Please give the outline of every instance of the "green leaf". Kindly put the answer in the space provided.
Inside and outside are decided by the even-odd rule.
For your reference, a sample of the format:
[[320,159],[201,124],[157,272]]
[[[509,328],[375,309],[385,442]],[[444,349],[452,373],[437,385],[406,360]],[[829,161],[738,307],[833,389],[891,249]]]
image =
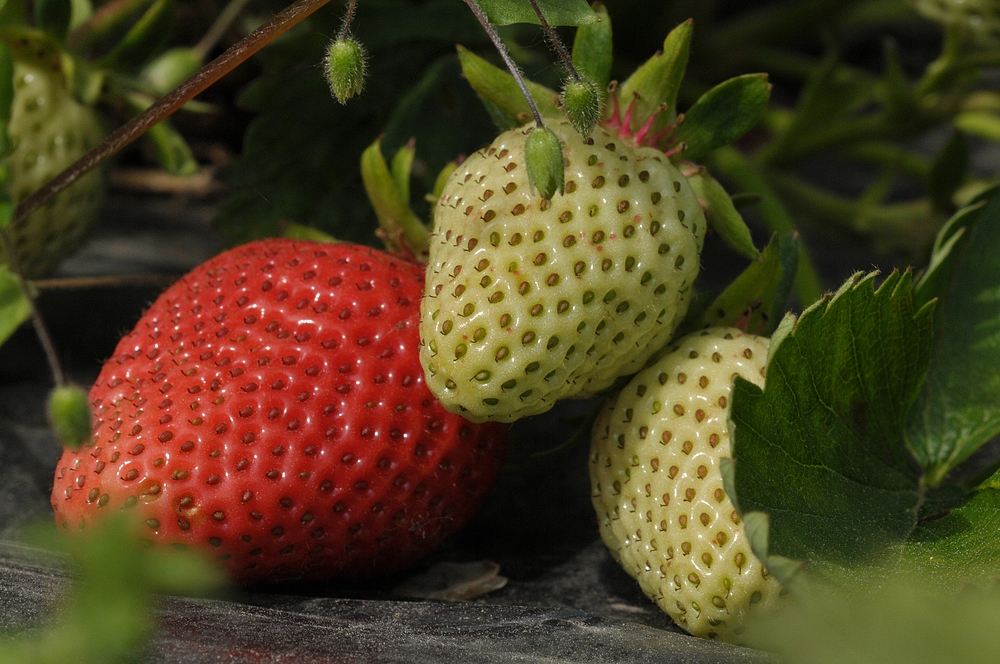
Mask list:
[[768,336],[781,319],[794,283],[795,272],[798,264],[798,242],[795,236],[790,234],[781,236],[775,234],[763,252],[738,276],[715,299],[687,329],[692,330],[715,326],[739,326],[754,334]]
[[954,131],[935,156],[927,179],[929,196],[935,208],[940,211],[952,212],[954,208],[953,198],[956,192],[963,183],[969,172],[970,162],[970,150],[968,142],[963,133],[959,131]]
[[734,386],[730,418],[733,459],[732,488],[741,514],[764,513],[769,523],[767,538],[754,549],[758,555],[776,557],[777,566],[762,557],[769,569],[785,584],[782,571],[797,569],[792,561],[804,563],[807,569],[826,571],[876,560],[889,548],[901,544],[914,529],[921,500],[921,470],[906,446],[903,434],[906,415],[923,381],[932,343],[932,308],[927,306],[915,311],[910,274],[893,273],[875,290],[875,274],[853,277],[836,293],[810,307],[772,342],[764,390],[738,377]]
[[172,30],[176,14],[176,0],[155,0],[152,4],[112,49],[109,53],[100,60],[100,65],[110,69],[128,69],[142,66],[155,54],[161,51]]
[[[480,97],[491,104],[502,113],[506,128],[518,126],[532,119],[531,110],[513,76],[507,71],[497,67],[461,46],[457,48],[463,72],[469,83]],[[557,116],[562,114],[556,103],[557,93],[545,86],[525,80],[526,85],[542,116]]]
[[[553,26],[574,26],[591,24],[598,20],[597,15],[585,0],[537,0],[537,3],[549,24]],[[491,23],[498,25],[508,25],[518,23],[541,25],[537,15],[527,0],[477,0],[477,4],[485,12]]]
[[23,323],[30,319],[31,313],[30,303],[21,288],[19,279],[11,272],[7,265],[0,263],[0,344],[6,341],[17,329]]
[[694,191],[700,203],[704,208],[709,226],[716,232],[731,249],[752,260],[756,259],[761,254],[753,243],[750,231],[729,195],[721,184],[706,171],[700,170],[686,178]]
[[[634,102],[631,131],[635,131],[644,126],[654,114],[659,114],[652,127],[654,133],[672,123],[677,114],[676,102],[689,57],[694,22],[690,20],[677,26],[665,37],[662,50],[641,65],[619,87],[617,94],[620,104],[626,107]],[[664,105],[667,110],[660,110]]]
[[957,114],[953,120],[955,128],[964,132],[994,141],[1000,141],[1000,116],[993,113],[978,111],[968,111]]
[[989,198],[961,211],[942,229],[932,261],[934,269],[920,284],[919,294],[923,299],[939,298],[935,316],[936,335],[928,378],[909,419],[907,434],[911,448],[928,472],[928,482],[934,486],[953,468],[989,440],[1000,433],[1000,197],[994,189]]
[[747,74],[730,79],[718,85],[702,95],[684,115],[683,121],[670,139],[672,143],[686,145],[682,155],[685,160],[697,161],[704,155],[714,149],[733,142],[749,130],[759,120],[769,101],[771,87],[765,74]]
[[[14,93],[13,73],[14,65],[10,49],[0,41],[0,157],[5,156],[10,152],[11,146],[8,130],[11,114],[11,109]],[[0,222],[0,228],[5,225]],[[2,188],[6,190],[6,185]]]
[[572,59],[574,67],[582,74],[588,77],[597,84],[598,88],[604,93],[610,83],[613,58],[613,40],[611,20],[604,5],[596,2],[593,6],[599,20],[578,28],[575,35],[572,52]]
[[926,521],[916,528],[906,543],[900,563],[904,570],[917,572],[945,587],[953,589],[968,585],[984,587],[995,583],[1000,561],[1000,487],[991,486],[976,492],[963,504],[949,511],[945,516]]
[[61,41],[65,36],[69,26],[72,14],[72,4],[70,0],[35,0],[34,7],[35,26],[41,29]]

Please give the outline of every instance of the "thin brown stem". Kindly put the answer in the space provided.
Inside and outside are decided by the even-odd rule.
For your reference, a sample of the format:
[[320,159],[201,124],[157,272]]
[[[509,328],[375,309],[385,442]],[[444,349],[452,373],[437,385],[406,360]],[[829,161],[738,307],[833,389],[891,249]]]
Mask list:
[[149,275],[113,275],[105,276],[52,278],[32,280],[31,285],[38,290],[68,290],[101,287],[119,287],[153,285],[169,285],[178,279],[179,275],[161,274],[151,274]]
[[326,4],[330,0],[299,0],[277,14],[267,23],[245,37],[197,72],[193,76],[108,136],[103,142],[18,204],[11,223],[16,225],[47,200],[111,157],[238,66],[266,45]]
[[250,0],[231,0],[218,15],[213,23],[194,47],[193,50],[200,55],[202,59],[206,58],[212,50],[233,24]]
[[53,376],[55,386],[63,386],[68,383],[67,376],[56,351],[54,342],[37,305],[34,291],[29,285],[23,274],[20,264],[20,260],[7,229],[0,229],[0,247],[6,256],[7,265],[18,281],[19,287],[29,305],[29,309],[32,322]]
[[518,67],[510,55],[505,45],[481,8],[474,0],[464,0],[489,37],[512,75],[517,83],[531,110],[538,128],[544,126],[540,113],[526,85]]
[[550,44],[556,52],[559,58],[571,76],[576,81],[580,81],[581,77],[575,67],[570,56],[562,42],[555,31],[548,22],[536,0],[529,0],[533,10],[538,18],[541,26]]
[[347,38],[350,32],[350,27],[354,17],[356,8],[356,0],[350,0],[338,35],[338,40],[343,40]]

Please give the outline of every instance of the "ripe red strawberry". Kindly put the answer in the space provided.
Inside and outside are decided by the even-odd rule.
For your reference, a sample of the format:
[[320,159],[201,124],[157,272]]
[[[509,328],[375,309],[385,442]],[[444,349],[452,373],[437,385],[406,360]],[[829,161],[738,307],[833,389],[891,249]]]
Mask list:
[[57,468],[52,500],[58,522],[68,529],[85,528],[105,512],[133,508],[148,527],[149,540],[211,549],[236,580],[250,582],[295,578],[362,577],[391,572],[412,563],[461,526],[483,500],[506,455],[506,426],[473,424],[444,410],[426,388],[418,357],[418,317],[423,285],[422,265],[356,245],[267,240],[232,249],[199,267],[161,295],[109,359],[90,393],[96,430],[90,444],[64,454]]

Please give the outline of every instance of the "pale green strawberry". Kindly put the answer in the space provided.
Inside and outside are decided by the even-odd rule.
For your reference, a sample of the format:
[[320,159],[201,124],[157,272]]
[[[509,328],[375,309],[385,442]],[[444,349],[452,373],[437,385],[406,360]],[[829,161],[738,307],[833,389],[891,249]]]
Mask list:
[[738,375],[762,387],[769,339],[745,334],[734,328],[713,328],[681,338],[660,360],[637,374],[618,396],[608,402],[594,425],[590,461],[592,496],[604,542],[624,569],[637,580],[645,593],[690,634],[732,641],[749,613],[771,610],[781,590],[752,552],[741,521],[723,487],[719,459],[730,456],[727,417],[733,378]]
[[[65,75],[59,70],[59,59],[48,58],[44,61],[18,57],[14,69],[14,96],[8,129],[13,149],[7,159],[10,178],[10,193],[17,202],[37,189],[100,142],[104,134],[96,110],[75,100],[68,89]],[[102,174],[91,172],[51,199],[41,208],[11,229],[12,240],[23,272],[29,277],[40,277],[51,273],[62,260],[79,248],[96,218],[103,191]],[[7,261],[1,250],[0,259]]]
[[430,389],[447,408],[475,421],[510,421],[549,410],[559,398],[589,396],[609,387],[617,377],[635,372],[668,340],[688,308],[706,226],[704,213],[685,178],[659,149],[635,145],[635,141],[601,125],[585,140],[564,117],[544,120],[563,143],[565,192],[545,200],[532,191],[523,161],[526,139],[534,125],[509,130],[461,164],[448,181],[435,209],[421,326],[421,359]]

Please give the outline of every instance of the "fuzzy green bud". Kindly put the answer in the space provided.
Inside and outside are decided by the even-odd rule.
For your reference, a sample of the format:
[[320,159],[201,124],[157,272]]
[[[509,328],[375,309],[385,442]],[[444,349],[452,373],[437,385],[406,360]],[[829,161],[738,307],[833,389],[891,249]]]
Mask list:
[[525,142],[525,158],[528,177],[532,192],[537,189],[540,196],[545,199],[551,199],[557,190],[562,194],[564,190],[564,165],[562,145],[553,131],[544,126],[533,129]]
[[66,447],[74,450],[91,437],[92,427],[90,406],[87,394],[81,387],[74,385],[57,386],[49,395],[47,406],[47,413],[50,424],[60,442]]
[[563,109],[574,128],[583,136],[589,136],[593,130],[600,116],[602,104],[602,95],[597,85],[591,78],[582,77],[578,80],[570,79],[565,83],[560,99]]
[[367,72],[367,55],[362,45],[352,37],[335,39],[329,45],[324,64],[326,78],[333,95],[341,104],[345,104],[348,99],[360,94],[363,88]]

